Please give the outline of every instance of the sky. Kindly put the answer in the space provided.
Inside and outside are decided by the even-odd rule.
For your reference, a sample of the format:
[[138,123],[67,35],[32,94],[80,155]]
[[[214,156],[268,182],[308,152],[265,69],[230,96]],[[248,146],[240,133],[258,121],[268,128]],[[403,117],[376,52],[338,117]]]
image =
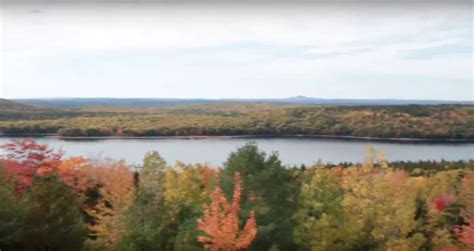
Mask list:
[[421,3],[415,4],[329,4],[325,3],[233,4],[176,4],[139,2],[117,2],[75,4],[44,0],[24,3],[5,0],[1,10],[1,68],[0,97],[11,98],[87,97],[208,98],[281,98],[301,95],[320,98],[473,100],[473,11],[471,3],[439,4]]

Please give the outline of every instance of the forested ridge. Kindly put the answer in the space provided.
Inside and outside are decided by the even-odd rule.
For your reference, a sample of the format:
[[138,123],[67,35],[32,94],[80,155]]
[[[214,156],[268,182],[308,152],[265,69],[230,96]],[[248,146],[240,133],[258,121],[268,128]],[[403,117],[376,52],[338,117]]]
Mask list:
[[81,156],[65,157],[62,152],[36,143],[30,139],[21,139],[2,146],[6,154],[0,158],[0,250],[8,250],[267,250],[421,250],[466,251],[474,249],[474,161],[442,162],[407,162],[389,163],[384,160],[384,155],[369,147],[362,164],[319,165],[290,168],[283,166],[276,153],[268,154],[259,150],[255,143],[250,143],[232,152],[222,167],[183,163],[169,164],[156,152],[149,152],[144,157],[143,163],[137,166],[127,166],[124,162],[110,159],[87,159]]
[[17,118],[0,116],[0,133],[7,136],[41,135],[48,134],[73,137],[86,136],[128,136],[132,137],[155,136],[195,136],[250,135],[272,136],[311,135],[390,138],[445,139],[474,140],[474,106],[464,105],[417,105],[395,106],[330,106],[252,103],[234,103],[236,104],[182,105],[167,107],[86,106],[71,108],[38,118],[38,114],[27,119],[25,113]]
[[72,110],[63,109],[59,108],[51,107],[42,107],[20,103],[0,98],[0,121],[5,120],[33,119],[45,119],[50,118],[65,117],[78,116],[79,114]]

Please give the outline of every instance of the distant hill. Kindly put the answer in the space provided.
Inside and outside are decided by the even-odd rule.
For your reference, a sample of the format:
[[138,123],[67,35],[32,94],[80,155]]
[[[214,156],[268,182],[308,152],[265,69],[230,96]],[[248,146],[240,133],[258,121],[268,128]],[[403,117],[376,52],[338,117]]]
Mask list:
[[427,105],[450,104],[456,104],[473,105],[474,101],[455,101],[433,100],[407,100],[385,99],[323,99],[301,96],[277,99],[198,99],[160,98],[59,98],[37,99],[18,99],[14,101],[30,105],[60,107],[70,107],[87,106],[108,105],[131,106],[167,106],[178,105],[207,104],[230,103],[262,103],[297,104],[332,105]]
[[429,105],[450,104],[473,105],[474,101],[458,101],[436,100],[413,100],[391,99],[324,99],[316,98],[301,96],[297,96],[284,99],[276,100],[274,101],[279,102],[285,102],[303,104],[308,104],[347,105]]
[[0,120],[5,119],[29,119],[50,118],[54,118],[66,115],[73,115],[75,112],[70,112],[66,110],[53,107],[41,107],[34,105],[36,104],[31,104],[3,99],[0,98]]
[[31,112],[40,110],[40,108],[31,105],[23,104],[25,103],[16,102],[0,98],[0,110],[2,113],[5,112]]

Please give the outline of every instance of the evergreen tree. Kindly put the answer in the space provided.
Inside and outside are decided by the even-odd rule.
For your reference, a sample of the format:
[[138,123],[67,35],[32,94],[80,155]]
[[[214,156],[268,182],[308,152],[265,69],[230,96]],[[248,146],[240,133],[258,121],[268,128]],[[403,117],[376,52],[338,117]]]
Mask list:
[[266,153],[259,150],[256,143],[251,142],[231,153],[225,164],[220,176],[221,182],[221,186],[228,198],[231,198],[232,193],[234,173],[240,173],[243,187],[241,202],[242,208],[241,217],[246,217],[250,211],[255,211],[258,231],[257,237],[250,248],[252,250],[267,250],[276,245],[281,250],[295,250],[295,245],[292,239],[292,233],[294,224],[292,217],[296,209],[295,196],[297,191],[288,169],[283,166],[276,153],[273,153],[267,157]]
[[45,176],[36,176],[24,197],[25,213],[20,230],[20,240],[18,249],[25,250],[81,250],[87,235],[87,230],[83,223],[79,205],[73,194],[65,184],[55,175],[49,175]]
[[15,188],[14,184],[6,179],[4,172],[3,167],[0,166],[0,250],[13,250],[16,243],[18,243],[20,239],[19,233],[22,227],[22,222],[24,217],[25,209],[21,200],[15,196]]

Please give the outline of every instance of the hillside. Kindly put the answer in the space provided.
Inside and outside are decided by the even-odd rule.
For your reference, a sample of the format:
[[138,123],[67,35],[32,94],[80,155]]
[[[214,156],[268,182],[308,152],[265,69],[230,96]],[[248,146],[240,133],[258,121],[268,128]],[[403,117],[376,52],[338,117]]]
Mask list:
[[44,119],[57,118],[67,116],[73,116],[78,114],[76,113],[65,109],[53,107],[43,107],[27,104],[22,103],[0,98],[0,120],[5,120],[28,119]]
[[5,112],[23,112],[36,111],[40,110],[39,108],[34,106],[21,103],[12,101],[5,99],[0,98],[0,111]]
[[0,120],[5,119],[27,118],[29,118],[36,115],[40,113],[42,113],[41,109],[37,107],[8,100],[4,99],[0,99]]

